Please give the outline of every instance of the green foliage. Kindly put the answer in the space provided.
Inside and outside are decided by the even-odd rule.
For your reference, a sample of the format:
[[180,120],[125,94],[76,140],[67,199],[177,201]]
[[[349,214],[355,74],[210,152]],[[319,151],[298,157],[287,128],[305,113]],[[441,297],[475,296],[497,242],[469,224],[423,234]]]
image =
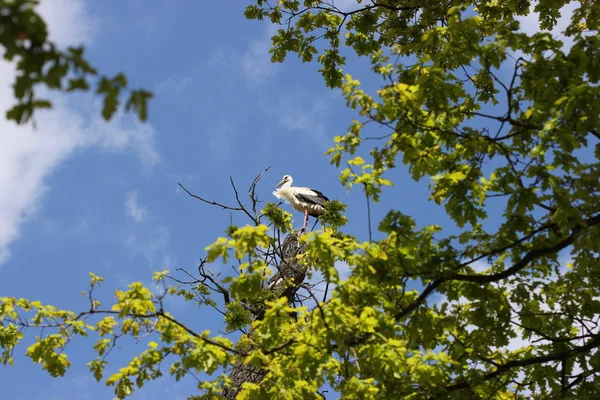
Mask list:
[[325,209],[325,213],[319,217],[319,219],[323,225],[331,228],[335,231],[337,231],[342,227],[347,224],[348,220],[344,214],[346,207],[346,205],[336,200],[330,200],[326,205]]
[[[115,291],[115,304],[109,309],[96,309],[92,299],[94,286],[103,279],[91,273],[91,280],[89,292],[90,310],[77,314],[24,299],[0,298],[0,316],[4,324],[0,327],[0,345],[5,351],[3,361],[12,363],[10,355],[22,336],[22,330],[41,328],[45,335],[36,337],[36,341],[26,350],[26,355],[55,377],[63,376],[70,365],[65,349],[74,335],[87,336],[95,333],[98,337],[93,347],[99,357],[86,364],[98,382],[104,378],[104,371],[109,362],[105,359],[121,337],[128,335],[138,339],[152,335],[156,341],[147,342],[148,349],[132,359],[127,366],[106,378],[106,384],[115,387],[115,395],[119,398],[124,398],[131,394],[136,387],[141,388],[147,381],[156,379],[162,376],[161,364],[169,362],[169,373],[179,380],[191,371],[213,373],[219,368],[234,361],[234,355],[238,353],[229,340],[222,338],[208,338],[208,332],[197,333],[176,320],[162,309],[162,300],[170,291],[156,295],[139,283],[132,283],[127,291]],[[89,317],[105,315],[95,323],[87,322]],[[163,280],[166,271],[155,274],[155,280]],[[34,313],[30,318],[26,318],[26,313]]]
[[[128,86],[124,75],[120,74],[111,79],[98,73],[84,57],[84,47],[69,47],[65,50],[58,49],[56,45],[48,39],[48,32],[46,24],[36,10],[40,0],[0,0],[0,44],[4,49],[3,59],[16,64],[17,76],[13,85],[13,91],[17,104],[6,112],[6,118],[20,124],[28,122],[33,116],[36,110],[51,108],[52,104],[49,100],[38,98],[36,94],[36,87],[44,86],[48,89],[67,92],[90,90],[90,80],[97,80],[97,93],[103,96],[104,101],[102,116],[109,121],[118,109],[120,94]],[[152,94],[144,90],[132,90],[126,103],[125,111],[135,111],[141,121],[147,121],[147,104]]]
[[[408,216],[392,210],[378,226],[384,238],[368,244],[349,246],[327,233],[307,235],[306,261],[338,286],[332,300],[321,307],[320,314],[333,306],[337,296],[356,309],[374,308],[378,315],[392,320],[374,327],[374,332],[349,339],[357,367],[337,387],[348,398],[469,398],[518,396],[526,390],[541,398],[561,395],[568,398],[587,391],[599,377],[592,364],[600,342],[598,330],[578,323],[599,294],[597,289],[577,289],[597,276],[600,216],[599,189],[598,75],[597,70],[599,7],[591,2],[577,2],[566,33],[574,45],[564,50],[562,42],[543,32],[529,36],[519,31],[517,16],[529,14],[529,2],[413,2],[407,1],[364,3],[352,12],[323,1],[269,3],[257,0],[245,15],[251,19],[274,18],[290,27],[273,38],[274,61],[282,61],[290,51],[301,55],[307,39],[316,50],[326,85],[341,88],[348,106],[358,114],[345,135],[336,137],[334,146],[328,153],[334,166],[348,165],[341,172],[341,183],[350,189],[358,183],[376,203],[391,182],[383,177],[401,160],[415,180],[428,179],[433,202],[443,206],[459,233],[446,235],[439,226],[420,227]],[[380,90],[369,94],[352,75],[340,75],[346,59],[336,58],[341,45],[371,59],[373,72],[382,78]],[[540,28],[553,29],[564,2],[538,1]],[[353,266],[349,282],[338,282],[335,264],[340,259]],[[375,124],[389,131],[367,147],[368,127]],[[396,353],[382,349],[393,342],[403,353],[392,358],[400,365],[387,364],[384,355]],[[561,268],[563,253],[568,250],[573,260],[571,269]],[[507,347],[517,337],[532,341],[521,348]],[[352,326],[347,311],[336,310],[347,326]],[[500,225],[487,224],[488,217],[502,215]],[[340,334],[330,322],[325,335]],[[435,292],[440,300],[430,301]]]
[[251,258],[257,256],[256,247],[268,248],[270,241],[269,236],[265,233],[268,231],[268,227],[264,225],[254,226],[248,225],[243,227],[238,227],[234,230],[228,232],[231,236],[231,241],[221,237],[214,243],[206,248],[208,254],[207,261],[212,262],[222,257],[223,262],[227,262],[233,249],[235,259],[242,260],[247,257]]
[[252,315],[248,309],[240,302],[233,302],[226,305],[225,324],[226,322],[227,331],[234,331],[248,326],[252,319]]
[[291,219],[291,213],[287,212],[273,203],[269,202],[261,211],[264,216],[273,224],[273,228],[280,231],[285,234],[293,231]]
[[322,272],[325,279],[329,282],[337,283],[339,279],[339,275],[335,264],[339,261],[346,261],[359,246],[355,239],[347,235],[338,235],[335,231],[328,230],[322,233],[312,232],[301,237],[300,241],[307,243],[306,251],[304,255],[305,262],[314,269]]
[[19,330],[17,326],[11,323],[0,325],[0,347],[2,350],[2,356],[1,360],[4,365],[8,364],[12,365],[13,361],[11,351],[19,342],[23,335]]
[[61,334],[53,334],[43,338],[37,337],[37,341],[27,349],[26,355],[30,357],[32,361],[43,365],[43,369],[47,370],[53,377],[63,376],[70,365],[66,355],[57,351],[64,347],[66,340]]
[[[349,189],[358,184],[375,203],[386,194],[392,170],[402,163],[414,179],[429,182],[430,207],[443,207],[451,223],[423,226],[405,212],[390,209],[379,223],[376,238],[363,242],[343,232],[346,220],[342,203],[331,201],[323,218],[324,230],[295,236],[305,249],[294,262],[322,274],[331,291],[326,300],[311,294],[301,305],[266,288],[279,247],[276,232],[290,232],[290,215],[269,203],[262,211],[275,233],[267,225],[232,226],[206,250],[208,263],[236,264],[236,273],[220,280],[199,268],[202,278],[187,288],[167,287],[168,273],[157,273],[154,279],[166,289],[157,295],[138,282],[117,293],[113,306],[102,310],[91,291],[103,280],[91,274],[90,310],[77,314],[24,299],[0,298],[0,343],[5,364],[22,338],[22,329],[46,329],[26,353],[54,376],[61,376],[69,365],[64,349],[72,335],[97,335],[94,347],[99,357],[87,364],[96,378],[114,386],[120,399],[165,372],[158,365],[169,363],[169,374],[180,380],[192,371],[216,375],[239,362],[265,371],[264,380],[244,383],[239,399],[316,399],[325,383],[348,399],[456,399],[595,398],[600,378],[600,334],[597,323],[600,312],[600,223],[599,40],[600,6],[590,1],[577,2],[566,33],[574,44],[568,49],[547,33],[523,34],[515,17],[530,14],[530,2],[419,1],[361,2],[359,9],[347,12],[321,0],[267,2],[257,0],[246,9],[246,17],[284,25],[273,37],[272,60],[280,63],[291,51],[307,62],[318,61],[326,84],[341,89],[349,108],[357,113],[346,134],[337,137],[329,155],[335,167],[345,166],[339,179]],[[182,296],[203,306],[217,307],[208,287],[224,302],[226,329],[243,331],[235,344],[224,337],[195,332],[164,310],[164,296]],[[147,348],[118,372],[105,378],[106,360],[115,340],[125,335],[137,338],[153,336]],[[373,74],[381,78],[381,89],[369,94],[353,76],[343,73],[342,49],[370,58]],[[565,2],[539,1],[535,7],[542,27],[552,29]],[[231,381],[222,375],[199,383],[199,398],[216,398]],[[126,82],[119,76],[103,81],[102,93],[112,98],[107,110],[116,108],[114,95]],[[387,131],[376,139],[368,135],[372,125]],[[350,268],[349,278],[341,279],[340,264]]]

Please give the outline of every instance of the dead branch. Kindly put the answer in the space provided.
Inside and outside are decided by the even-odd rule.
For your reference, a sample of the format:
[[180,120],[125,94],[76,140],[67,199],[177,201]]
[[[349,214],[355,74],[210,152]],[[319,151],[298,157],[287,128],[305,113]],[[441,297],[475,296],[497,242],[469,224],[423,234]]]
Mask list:
[[243,211],[243,208],[228,206],[218,202],[205,199],[199,196],[192,193],[180,183],[177,184],[186,192],[186,193],[192,197],[197,199],[208,204],[220,207],[223,209],[226,209],[236,211]]
[[[296,294],[302,285],[306,276],[307,268],[299,262],[297,255],[303,254],[306,248],[306,243],[300,244],[298,238],[303,231],[299,230],[288,235],[281,246],[280,251],[282,256],[278,271],[269,280],[266,289],[272,292],[274,296],[281,297],[285,296],[292,305]],[[223,396],[228,400],[234,400],[239,392],[244,382],[255,383],[260,383],[268,371],[251,365],[245,365],[241,359],[232,369],[229,376],[233,383],[231,387],[224,388]],[[286,347],[291,344],[287,342],[281,345],[267,351],[263,351],[264,354],[273,353]],[[258,320],[262,319],[266,308],[262,307],[254,312],[254,317]],[[251,337],[253,333],[251,330],[248,335]]]

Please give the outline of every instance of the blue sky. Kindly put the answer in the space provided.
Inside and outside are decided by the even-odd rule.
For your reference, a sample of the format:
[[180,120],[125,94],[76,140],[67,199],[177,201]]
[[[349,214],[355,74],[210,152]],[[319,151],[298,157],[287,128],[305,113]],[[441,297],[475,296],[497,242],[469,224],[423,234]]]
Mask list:
[[[56,97],[54,111],[38,115],[38,130],[0,121],[0,295],[24,297],[75,310],[84,309],[87,303],[78,293],[87,288],[90,271],[106,278],[99,297],[109,300],[115,288],[124,288],[130,281],[150,282],[152,271],[179,268],[195,269],[205,247],[221,235],[229,220],[229,214],[191,199],[176,186],[180,182],[196,194],[231,205],[234,199],[228,179],[231,174],[243,192],[258,173],[271,166],[258,191],[263,200],[276,201],[271,192],[283,174],[292,174],[297,185],[313,187],[348,205],[348,232],[366,240],[366,204],[359,189],[348,193],[339,185],[338,172],[324,155],[334,136],[343,134],[353,115],[345,106],[340,93],[326,88],[316,66],[299,63],[293,55],[283,65],[270,64],[268,50],[273,27],[243,18],[245,2],[211,2],[210,6],[194,0],[161,1],[137,0],[102,2],[78,0],[44,0],[41,7],[54,40],[61,45],[85,43],[92,63],[106,74],[125,72],[132,86],[154,90],[149,122],[142,124],[123,114],[108,124],[99,119],[99,102],[91,96]],[[17,348],[14,368],[0,367],[0,384],[7,399],[112,399],[112,389],[96,383],[84,365],[93,358],[89,342],[75,340],[67,350],[73,365],[64,379],[55,380],[22,356],[26,347]],[[427,182],[413,183],[401,168],[392,176],[397,186],[387,191],[381,204],[373,206],[373,226],[392,207],[414,216],[419,224],[438,224],[447,219],[441,208],[428,201]],[[193,392],[194,380],[177,383],[162,380],[136,392],[133,398],[184,398]],[[221,330],[223,326],[216,313],[173,302],[173,313],[183,316],[199,329]],[[109,372],[123,366],[132,355],[140,352],[144,346],[123,342],[121,349],[111,354]],[[13,68],[2,62],[0,66],[0,108],[5,111],[12,102],[7,86],[12,82]],[[367,62],[352,59],[347,69],[352,72],[367,71]],[[375,87],[378,82],[364,73],[358,77],[368,86]],[[295,228],[302,223],[301,216],[295,213]]]

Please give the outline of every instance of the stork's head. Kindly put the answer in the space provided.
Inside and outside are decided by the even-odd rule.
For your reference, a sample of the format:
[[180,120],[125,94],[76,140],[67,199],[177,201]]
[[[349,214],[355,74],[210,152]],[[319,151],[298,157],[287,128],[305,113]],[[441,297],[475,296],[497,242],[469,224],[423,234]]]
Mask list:
[[291,185],[293,180],[291,176],[289,175],[284,175],[281,181],[281,182],[278,183],[275,188],[279,188],[286,184]]

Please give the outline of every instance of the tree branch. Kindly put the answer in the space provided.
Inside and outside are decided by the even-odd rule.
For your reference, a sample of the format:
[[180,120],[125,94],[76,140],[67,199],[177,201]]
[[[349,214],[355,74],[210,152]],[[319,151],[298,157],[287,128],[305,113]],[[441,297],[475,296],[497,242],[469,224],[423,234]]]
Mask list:
[[[156,312],[147,314],[126,314],[127,317],[140,319],[163,318],[173,323],[181,328],[194,337],[201,340],[206,343],[220,348],[237,355],[244,355],[246,354],[218,342],[212,340],[197,333],[185,325],[169,315],[165,314],[163,310],[160,310]],[[99,314],[119,315],[121,311],[109,310],[97,310],[92,309],[79,313],[74,319],[75,321],[88,316]],[[14,322],[19,325],[28,328],[61,328],[65,325],[60,323],[36,324],[31,324],[23,320]]]
[[271,166],[268,166],[263,172],[257,175],[250,186],[248,190],[248,194],[252,202],[252,209],[255,215],[256,219],[256,220],[260,220],[260,216],[258,215],[258,211],[256,207],[256,206],[258,202],[258,198],[255,193],[257,185],[264,175],[270,170]]
[[239,197],[239,194],[235,185],[232,177],[230,175],[230,183],[234,191],[236,200],[239,206],[239,210],[243,211],[257,226],[259,224],[259,220],[253,216],[252,215],[246,208],[242,203]]
[[[563,361],[579,354],[587,352],[595,348],[600,347],[600,335],[596,335],[585,345],[561,352],[518,360],[511,361],[498,367],[495,371],[486,374],[482,377],[477,379],[478,382],[488,381],[496,377],[501,375],[515,367],[525,367],[531,365],[544,363],[554,361]],[[470,386],[469,382],[466,380],[446,387],[446,391],[450,392],[471,387]]]
[[[532,261],[540,257],[556,252],[565,248],[572,244],[577,236],[583,228],[581,224],[573,228],[572,234],[552,246],[532,250],[525,255],[521,260],[508,269],[499,273],[488,275],[477,275],[455,274],[449,277],[438,278],[429,283],[418,298],[413,301],[410,305],[395,315],[395,319],[399,320],[407,316],[420,306],[435,290],[445,282],[454,281],[458,281],[478,283],[489,283],[499,281],[517,273]],[[588,227],[600,224],[600,214],[582,222]],[[526,240],[523,238],[500,250],[495,250],[486,255],[498,254],[507,249],[515,245],[515,243]],[[485,255],[465,263],[459,264],[456,268],[460,268],[485,257]],[[528,236],[530,239],[533,235]]]
[[[489,283],[501,280],[515,274],[528,265],[531,261],[549,254],[556,253],[572,244],[575,240],[576,237],[583,229],[582,225],[579,225],[574,228],[569,236],[553,245],[536,249],[530,251],[518,262],[511,267],[499,273],[488,275],[476,275],[456,274],[447,279],[450,280],[478,283]],[[600,215],[596,216],[584,221],[586,228],[600,224]]]
[[236,211],[243,211],[243,209],[244,208],[227,206],[217,202],[209,200],[207,200],[199,196],[192,193],[188,190],[180,183],[178,183],[178,184],[186,193],[192,197],[197,199],[208,204],[218,206],[222,208],[222,209],[226,209]]

